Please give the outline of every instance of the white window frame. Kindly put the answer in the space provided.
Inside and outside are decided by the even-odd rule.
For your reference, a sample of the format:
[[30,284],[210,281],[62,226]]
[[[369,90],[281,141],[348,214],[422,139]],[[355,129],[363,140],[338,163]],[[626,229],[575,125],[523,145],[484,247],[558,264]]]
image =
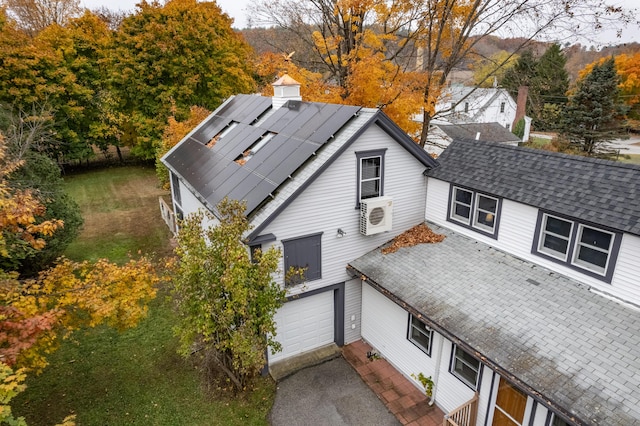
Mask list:
[[[383,177],[382,175],[383,159],[381,155],[373,155],[360,158],[360,174],[359,178],[360,192],[360,200],[378,197],[382,195],[382,181]],[[372,178],[363,178],[363,161],[373,159],[376,158],[379,160],[379,176]],[[368,182],[373,182],[378,180],[378,193],[376,196],[364,198],[362,192],[363,187],[363,183]]]
[[[430,357],[433,341],[433,330],[428,326],[422,322],[419,318],[409,314],[409,327],[407,339],[410,341],[426,354]],[[412,330],[415,330],[422,335],[428,338],[428,347],[425,348],[422,343],[417,340],[413,338]],[[421,325],[421,327],[416,326],[413,319]]]
[[[473,208],[474,192],[466,189],[454,186],[451,198],[451,207],[450,218],[456,221],[462,222],[470,226],[471,219],[474,213]],[[466,192],[470,194],[470,204],[466,204],[457,200],[457,192],[459,191]],[[469,217],[460,216],[456,214],[456,205],[460,204],[469,208]]]
[[[590,226],[579,224],[575,240],[572,261],[571,263],[576,266],[591,271],[600,275],[605,276],[609,266],[615,237],[614,233]],[[606,250],[586,243],[581,242],[582,234],[585,229],[588,229],[610,235],[609,247]],[[606,253],[607,257],[604,268],[586,261],[579,259],[580,249],[583,246],[602,253]]]
[[[475,203],[473,209],[473,220],[472,227],[483,230],[487,232],[494,233],[498,214],[499,200],[495,197],[480,193],[475,193]],[[482,197],[496,201],[495,202],[495,212],[491,212],[480,208],[479,205],[480,205],[479,198]],[[494,214],[493,222],[493,226],[490,227],[486,225],[479,222],[478,219],[480,212]]]
[[[453,222],[480,232],[493,238],[497,238],[497,227],[500,211],[500,199],[490,195],[461,187],[456,186],[452,186],[450,197],[449,218]],[[495,212],[490,212],[479,208],[479,202],[481,197],[495,201]],[[479,212],[490,213],[494,214],[493,226],[488,226],[478,221]],[[456,199],[459,190],[470,194],[470,204],[466,204]],[[461,216],[456,214],[456,205],[469,207],[469,217]]]
[[[459,349],[476,360],[478,364],[477,368],[469,364],[468,362],[461,358],[458,358],[457,354],[458,350],[458,345],[453,345],[452,352],[453,350],[452,360],[450,368],[450,373],[457,377],[461,381],[474,390],[477,390],[480,375],[480,371],[482,367],[482,363],[462,348]],[[464,377],[456,371],[456,364],[458,361],[475,371],[475,383],[471,383]]]
[[[569,268],[610,284],[613,278],[614,270],[620,248],[622,237],[622,233],[595,225],[588,224],[573,218],[554,214],[539,210],[534,237],[531,250],[532,254],[538,255]],[[568,248],[568,252],[565,256],[560,252],[556,252],[543,246],[545,235],[558,235],[546,231],[547,217],[552,217],[572,224]],[[597,247],[581,241],[584,230],[588,230],[601,233],[610,237],[608,247]],[[588,261],[579,259],[582,248],[587,248],[606,254],[606,260],[604,268]],[[567,240],[564,236],[559,237]]]
[[[571,246],[571,240],[574,229],[574,222],[554,215],[543,213],[543,216],[540,227],[540,235],[539,237],[537,251],[558,259],[563,261],[567,261]],[[571,226],[568,237],[553,233],[546,230],[547,220],[549,217],[558,220],[569,223]],[[544,246],[545,236],[548,235],[568,241],[567,242],[567,251],[563,255],[562,253],[551,249]]]

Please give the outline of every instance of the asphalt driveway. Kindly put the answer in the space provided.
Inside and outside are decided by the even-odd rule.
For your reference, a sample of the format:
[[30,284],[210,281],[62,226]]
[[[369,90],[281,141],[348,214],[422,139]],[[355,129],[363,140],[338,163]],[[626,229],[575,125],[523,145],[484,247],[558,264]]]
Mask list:
[[272,426],[287,426],[310,425],[318,426],[363,425],[395,426],[400,424],[348,363],[341,357],[316,366],[304,369],[278,382],[275,400],[270,417]]

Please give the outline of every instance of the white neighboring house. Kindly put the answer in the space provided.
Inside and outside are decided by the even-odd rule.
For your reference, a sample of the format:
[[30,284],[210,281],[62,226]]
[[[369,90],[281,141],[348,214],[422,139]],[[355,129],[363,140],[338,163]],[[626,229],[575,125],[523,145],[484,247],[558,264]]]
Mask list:
[[276,313],[277,339],[283,346],[282,352],[268,356],[269,365],[327,345],[341,345],[360,339],[361,291],[360,280],[350,277],[345,268],[347,262],[363,255],[404,231],[423,221],[426,198],[426,171],[438,164],[380,110],[352,106],[305,102],[300,99],[300,84],[286,76],[274,83],[274,98],[251,95],[236,95],[226,101],[161,159],[171,172],[172,201],[176,216],[183,217],[202,209],[216,213],[216,205],[225,197],[247,201],[246,214],[253,229],[245,236],[248,249],[276,247],[282,249],[281,272],[293,267],[305,268],[305,281],[286,283],[282,272],[276,278],[288,291],[288,302]]
[[436,115],[438,119],[454,124],[477,123],[489,123],[496,122],[508,130],[512,130],[511,126],[516,116],[516,102],[505,88],[478,88],[459,85],[453,85],[443,92],[436,105]]
[[640,425],[640,184],[640,166],[471,140],[456,140],[438,157],[439,167],[428,171],[426,222],[436,233],[445,235],[444,242],[407,247],[383,256],[379,248],[348,264],[353,275],[362,279],[362,337],[407,377],[421,373],[434,379],[434,402],[447,413],[461,406],[476,407],[477,417],[455,423],[465,425],[561,426],[566,425]]

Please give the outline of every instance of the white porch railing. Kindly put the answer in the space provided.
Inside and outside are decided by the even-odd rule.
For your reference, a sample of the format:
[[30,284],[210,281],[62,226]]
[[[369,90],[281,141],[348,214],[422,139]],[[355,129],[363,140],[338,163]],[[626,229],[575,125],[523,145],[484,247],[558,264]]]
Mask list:
[[175,216],[173,210],[169,204],[162,198],[164,197],[159,197],[159,202],[161,213],[163,219],[170,229],[172,233],[176,234],[177,230]]
[[443,422],[443,426],[473,426],[476,424],[478,403],[478,394],[476,393],[472,399],[444,416]]

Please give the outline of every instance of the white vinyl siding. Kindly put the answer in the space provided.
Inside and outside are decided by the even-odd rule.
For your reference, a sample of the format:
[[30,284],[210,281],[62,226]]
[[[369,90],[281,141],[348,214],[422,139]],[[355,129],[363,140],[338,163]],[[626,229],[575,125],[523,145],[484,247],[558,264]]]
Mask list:
[[[321,252],[322,266],[322,278],[291,288],[289,294],[295,294],[351,280],[346,271],[346,263],[363,255],[424,220],[425,188],[426,180],[423,174],[425,167],[403,148],[395,142],[390,141],[389,136],[377,126],[371,126],[299,196],[263,230],[261,234],[273,233],[280,241],[303,235],[323,232]],[[393,231],[368,236],[360,235],[360,210],[354,208],[357,188],[357,151],[385,149],[384,192],[393,199]],[[337,228],[346,232],[345,237],[337,237]],[[284,271],[284,265],[281,261],[279,269]],[[279,240],[275,245],[281,247]],[[282,276],[277,278],[282,281]]]
[[[365,283],[362,288],[362,337],[396,368],[419,388],[422,389],[421,385],[412,378],[411,374],[417,374],[421,372],[425,375],[436,379],[436,364],[440,363],[434,390],[436,404],[445,412],[451,411],[471,399],[475,392],[448,372],[452,346],[451,342],[438,333],[433,331],[431,356],[426,355],[423,351],[407,339],[407,328],[408,312]],[[478,408],[478,426],[483,423],[489,396],[490,380],[484,381],[480,390],[480,402]]]
[[637,278],[640,274],[640,262],[638,262],[638,253],[640,253],[640,237],[628,234],[623,234],[611,283],[607,284],[599,279],[589,276],[572,266],[561,264],[532,253],[539,209],[503,198],[500,213],[500,231],[497,239],[493,239],[447,220],[447,211],[449,200],[449,183],[440,180],[429,178],[425,216],[427,220],[451,229],[461,234],[485,243],[529,262],[535,263],[584,283],[598,290],[638,305],[640,304],[640,289]]
[[[321,258],[322,278],[288,288],[288,294],[293,296],[340,283],[345,283],[344,339],[346,344],[360,338],[361,314],[360,288],[354,290],[351,276],[346,272],[346,265],[351,261],[378,247],[400,233],[423,221],[426,189],[426,179],[423,174],[425,167],[377,126],[371,126],[362,135],[264,229],[261,234],[274,234],[279,240],[262,245],[264,250],[270,247],[282,248],[282,240],[318,233],[322,233]],[[354,201],[357,197],[357,152],[386,149],[384,156],[384,194],[393,198],[393,231],[368,236],[360,235],[360,210],[354,209]],[[341,237],[337,236],[338,227],[347,233]],[[283,283],[283,277],[281,273],[274,278]],[[279,270],[284,271],[284,262],[280,260]]]
[[358,340],[361,338],[361,287],[361,282],[359,278],[356,278],[349,281],[345,282],[345,317],[344,322],[345,326],[344,343],[348,344]]

